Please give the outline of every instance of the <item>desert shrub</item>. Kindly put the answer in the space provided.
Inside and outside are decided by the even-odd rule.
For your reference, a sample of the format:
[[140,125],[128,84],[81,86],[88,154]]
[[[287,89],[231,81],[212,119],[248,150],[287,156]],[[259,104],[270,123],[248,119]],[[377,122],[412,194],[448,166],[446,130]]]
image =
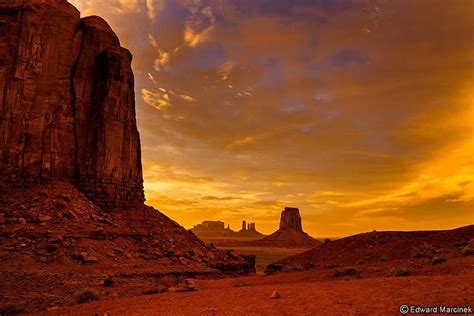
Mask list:
[[268,265],[267,265],[265,270],[264,273],[266,275],[270,275],[277,271],[282,271],[284,267],[284,265],[282,264],[270,264]]
[[326,244],[327,244],[331,242],[331,239],[327,238],[324,240],[325,245]]
[[284,272],[299,271],[303,271],[304,269],[304,267],[302,265],[298,264],[287,264],[289,265],[284,265],[281,271]]
[[150,295],[159,294],[164,292],[168,289],[166,287],[162,286],[159,287],[154,289],[148,290],[141,292],[142,295]]
[[399,268],[397,268],[393,270],[393,274],[398,277],[405,276],[411,275],[410,274],[410,272],[406,270]]
[[434,265],[440,264],[446,262],[446,259],[443,257],[433,257],[431,260],[431,264]]
[[310,262],[306,263],[303,266],[303,270],[309,270],[314,268],[318,265],[317,264]]
[[453,243],[453,247],[458,248],[463,247],[468,245],[468,242],[466,241],[462,241],[460,242],[455,242]]
[[274,274],[275,270],[267,267],[264,271],[265,276],[266,275],[270,275]]
[[370,259],[370,255],[367,255],[366,257],[360,260],[355,264],[359,265],[364,264],[370,262],[371,258]]
[[26,309],[22,306],[11,304],[10,304],[0,307],[0,315],[13,315],[23,313],[25,310]]
[[474,255],[474,248],[472,248],[468,246],[466,247],[462,250],[462,255],[465,256]]
[[381,256],[380,259],[380,261],[387,262],[385,261],[389,261],[388,260],[387,256]]
[[425,256],[426,255],[422,252],[416,251],[418,252],[415,252],[412,254],[412,258],[421,258]]
[[83,291],[79,292],[76,296],[76,302],[79,304],[86,303],[91,301],[98,300],[99,298],[98,294],[93,290],[91,289],[84,289]]
[[340,271],[335,271],[333,274],[334,277],[358,277],[359,275],[358,271],[353,267],[347,267]]
[[115,284],[114,283],[113,279],[109,278],[108,278],[106,279],[105,279],[103,283],[105,287],[111,287]]
[[249,283],[245,282],[238,282],[234,284],[234,287],[246,287],[250,285]]

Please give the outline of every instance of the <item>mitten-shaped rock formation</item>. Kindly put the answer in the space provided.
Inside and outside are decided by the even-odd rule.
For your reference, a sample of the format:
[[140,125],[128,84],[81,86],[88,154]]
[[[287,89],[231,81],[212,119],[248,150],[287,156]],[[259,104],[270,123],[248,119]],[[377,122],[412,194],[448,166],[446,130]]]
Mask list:
[[286,207],[285,207],[281,214],[280,225],[280,229],[286,229],[290,228],[295,230],[303,232],[302,228],[301,219],[298,208]]
[[99,17],[80,18],[79,12],[65,0],[6,0],[0,2],[0,185],[21,185],[31,183],[42,183],[55,179],[67,180],[75,184],[79,189],[100,206],[123,206],[131,202],[144,200],[139,134],[136,126],[134,94],[134,79],[131,67],[132,54],[121,46],[117,37],[105,21]]
[[289,247],[306,247],[311,248],[320,245],[321,243],[304,232],[302,228],[302,223],[298,208],[285,207],[281,214],[279,229],[270,235],[254,243],[258,246]]

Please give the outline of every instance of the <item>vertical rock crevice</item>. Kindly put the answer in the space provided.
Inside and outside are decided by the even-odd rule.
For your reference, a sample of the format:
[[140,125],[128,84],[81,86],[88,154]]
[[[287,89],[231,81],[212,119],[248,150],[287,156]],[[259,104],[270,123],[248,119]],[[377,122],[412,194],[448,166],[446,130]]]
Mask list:
[[65,0],[14,0],[0,3],[0,84],[2,95],[0,109],[0,186],[17,185],[42,182],[54,179],[69,180],[98,205],[107,207],[122,206],[144,200],[140,145],[135,115],[134,84],[130,52],[120,46],[119,40],[108,24],[102,18],[93,16],[81,19],[78,11]]
[[73,64],[69,78],[69,85],[71,102],[72,112],[74,119],[73,127],[74,131],[74,169],[73,176],[77,183],[79,163],[78,156],[78,140],[77,142],[78,134],[76,120],[77,111],[76,106],[76,93],[74,83],[74,79],[78,65],[79,59],[83,51],[84,46],[82,33],[81,28],[81,23],[78,27],[74,35],[73,40],[73,47],[78,46],[77,53],[76,55],[73,48]]

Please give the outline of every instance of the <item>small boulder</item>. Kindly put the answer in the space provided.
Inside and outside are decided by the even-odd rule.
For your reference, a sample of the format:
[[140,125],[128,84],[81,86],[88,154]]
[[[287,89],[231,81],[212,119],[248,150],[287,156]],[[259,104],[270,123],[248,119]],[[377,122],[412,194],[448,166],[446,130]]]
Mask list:
[[91,256],[86,252],[81,252],[80,254],[80,258],[83,263],[97,263],[99,261],[97,257],[93,256]]
[[39,216],[38,218],[40,222],[46,222],[51,220],[52,218],[51,216],[47,215],[43,216]]
[[86,263],[97,263],[99,261],[97,257],[93,256],[86,256],[88,257],[84,257],[83,262]]
[[197,291],[198,289],[198,288],[194,279],[185,279],[185,288],[190,291]]
[[281,298],[281,295],[275,290],[274,290],[271,295],[270,298],[273,299],[277,299]]
[[60,244],[52,243],[48,243],[46,246],[46,250],[50,253],[54,252],[60,248],[61,246]]

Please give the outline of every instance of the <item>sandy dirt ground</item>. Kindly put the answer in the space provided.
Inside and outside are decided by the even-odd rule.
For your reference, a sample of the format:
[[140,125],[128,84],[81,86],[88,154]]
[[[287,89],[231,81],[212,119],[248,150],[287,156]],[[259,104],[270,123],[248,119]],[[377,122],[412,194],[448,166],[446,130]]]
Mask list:
[[[199,291],[180,293],[168,293],[94,302],[61,309],[52,310],[41,315],[106,315],[400,315],[399,311],[400,305],[437,306],[441,305],[474,307],[474,262],[470,259],[468,273],[460,275],[390,277],[379,277],[363,279],[337,280],[321,280],[310,271],[263,276],[244,277],[220,280],[198,280]],[[277,299],[269,298],[275,289],[282,297]]]

